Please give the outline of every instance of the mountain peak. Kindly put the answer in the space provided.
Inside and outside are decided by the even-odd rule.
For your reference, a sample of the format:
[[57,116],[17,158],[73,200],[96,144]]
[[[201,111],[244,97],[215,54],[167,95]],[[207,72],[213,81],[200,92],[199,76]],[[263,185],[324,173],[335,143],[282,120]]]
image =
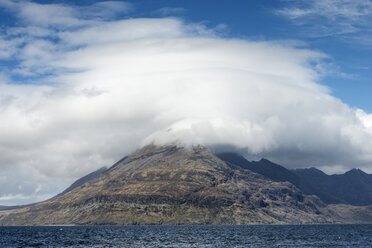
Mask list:
[[269,160],[265,158],[262,158],[258,161],[261,163],[269,163],[273,164],[274,163]]
[[158,154],[165,154],[170,155],[176,152],[182,151],[186,151],[190,153],[210,153],[208,149],[206,147],[199,145],[188,147],[173,144],[165,145],[161,145],[149,144],[139,149],[127,158],[130,160],[136,159],[140,157],[147,156],[152,156]]
[[361,175],[365,176],[363,175],[369,175],[360,169],[358,168],[354,168],[350,170],[346,172],[345,171],[345,175]]
[[[196,146],[189,147],[185,147],[174,145],[169,145],[159,146],[151,144],[143,147],[135,152],[120,163],[112,170],[116,171],[120,171],[121,173],[125,173],[129,171],[134,172],[132,171],[141,170],[158,167],[165,168],[176,168],[182,164],[187,163],[188,165],[193,164],[196,166],[206,165],[208,164],[219,167],[227,166],[222,163],[222,161],[217,161],[215,156],[206,148],[200,145]],[[209,159],[215,163],[204,163],[203,161]]]
[[304,174],[311,175],[328,176],[327,174],[320,170],[314,167],[309,167],[311,168],[295,169],[293,170],[295,173],[300,175]]

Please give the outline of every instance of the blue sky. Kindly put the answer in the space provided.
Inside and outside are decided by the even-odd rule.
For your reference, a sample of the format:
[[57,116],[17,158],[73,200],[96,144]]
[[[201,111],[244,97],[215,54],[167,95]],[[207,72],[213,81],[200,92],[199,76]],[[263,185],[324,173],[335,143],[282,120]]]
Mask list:
[[175,143],[185,146],[202,145],[212,148],[218,146],[240,152],[250,160],[266,158],[290,168],[317,167],[328,173],[341,173],[356,167],[372,173],[372,109],[371,92],[372,0],[343,1],[339,0],[279,1],[183,1],[179,0],[93,1],[34,1],[0,0],[0,205],[27,203],[46,199],[62,191],[76,179],[98,168],[111,165],[124,156],[149,143],[161,145]]

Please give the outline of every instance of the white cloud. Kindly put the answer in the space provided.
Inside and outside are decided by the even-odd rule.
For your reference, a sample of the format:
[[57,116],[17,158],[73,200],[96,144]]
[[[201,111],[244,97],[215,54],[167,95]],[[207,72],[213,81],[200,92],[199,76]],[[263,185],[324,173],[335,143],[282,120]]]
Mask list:
[[[95,25],[79,25],[90,21],[78,13],[79,7],[52,5],[55,9],[62,8],[60,20],[69,19],[74,25],[61,30],[33,21],[31,27],[51,30],[42,35],[30,36],[26,26],[17,27],[17,36],[23,36],[24,43],[16,52],[19,64],[14,67],[25,75],[30,75],[35,84],[0,82],[0,163],[2,174],[0,181],[0,204],[9,203],[14,195],[32,195],[32,199],[58,192],[74,179],[102,166],[107,166],[143,145],[150,142],[162,143],[176,141],[186,144],[200,144],[211,146],[221,144],[236,147],[252,157],[266,157],[293,167],[308,166],[347,168],[358,167],[367,169],[371,161],[372,135],[369,114],[349,107],[330,95],[326,87],[317,84],[318,74],[316,64],[327,56],[321,53],[278,42],[255,42],[244,40],[219,38],[214,31],[197,24],[188,24],[174,18],[109,20],[95,20]],[[18,183],[27,179],[27,185]]]
[[11,41],[3,38],[0,33],[0,60],[2,60],[10,58],[16,51],[17,40],[15,40]]
[[285,2],[290,6],[278,10],[275,12],[288,18],[298,25],[304,26],[306,31],[309,35],[316,36],[343,35],[351,34],[368,31],[372,20],[372,1],[368,0],[355,0],[351,1],[337,0],[311,0],[307,1],[291,1]]
[[298,1],[296,6],[289,8],[283,8],[277,12],[288,16],[289,18],[294,19],[310,16],[314,16],[314,15],[323,17],[329,20],[335,21],[340,19],[354,21],[360,21],[360,18],[370,16],[372,13],[372,2],[369,0],[356,0],[352,1],[336,0],[312,0],[308,1]]
[[[71,7],[58,4],[40,4],[32,2],[26,1],[13,1],[12,5],[8,5],[11,10],[15,11],[22,21],[35,25],[46,26],[76,26],[81,24],[82,22],[76,18],[77,13],[76,9]],[[4,2],[11,2],[9,1],[1,1],[0,5]]]

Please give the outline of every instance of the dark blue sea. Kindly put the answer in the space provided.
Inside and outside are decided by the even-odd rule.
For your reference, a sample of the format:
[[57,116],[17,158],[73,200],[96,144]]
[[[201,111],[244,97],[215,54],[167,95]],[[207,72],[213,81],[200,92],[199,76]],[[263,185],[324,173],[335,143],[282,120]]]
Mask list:
[[372,247],[372,225],[243,225],[235,226],[230,226],[58,226],[26,227],[0,227],[0,247],[199,247],[305,247]]

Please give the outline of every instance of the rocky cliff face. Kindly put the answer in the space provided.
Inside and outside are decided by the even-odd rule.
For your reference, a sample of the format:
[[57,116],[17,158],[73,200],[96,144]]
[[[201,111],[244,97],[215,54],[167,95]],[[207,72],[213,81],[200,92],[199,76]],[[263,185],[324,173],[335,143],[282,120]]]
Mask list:
[[346,222],[337,214],[338,208],[331,209],[316,197],[304,195],[301,191],[292,184],[287,182],[275,182],[263,176],[246,169],[226,163],[202,147],[195,147],[188,149],[172,146],[159,147],[151,145],[141,149],[95,178],[68,192],[44,202],[25,208],[7,211],[0,211],[0,225],[11,225],[104,224],[231,224],[264,223],[323,223]]

